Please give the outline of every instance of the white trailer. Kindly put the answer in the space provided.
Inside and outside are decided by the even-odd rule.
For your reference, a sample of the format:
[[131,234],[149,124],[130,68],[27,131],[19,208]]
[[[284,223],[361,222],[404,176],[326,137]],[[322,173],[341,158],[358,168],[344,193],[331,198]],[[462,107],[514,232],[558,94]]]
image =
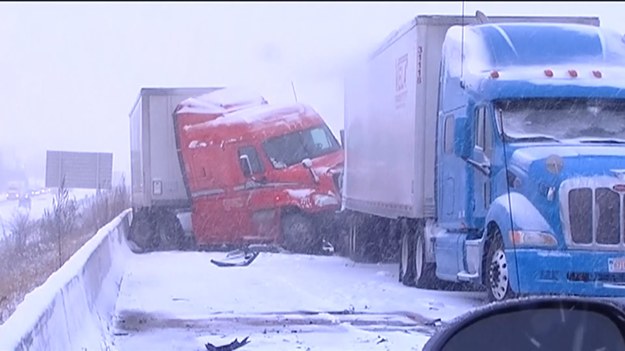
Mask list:
[[142,88],[130,113],[131,191],[131,202],[133,209],[133,232],[156,230],[175,232],[171,227],[181,225],[183,230],[190,236],[190,219],[191,203],[183,178],[176,143],[173,114],[175,108],[183,100],[212,92],[221,88],[208,87],[204,88]]
[[142,88],[136,101],[130,113],[130,134],[132,206],[136,208],[158,206],[166,206],[183,207],[189,205],[189,200],[185,187],[181,171],[176,145],[173,115],[174,110],[179,103],[185,99],[214,91],[219,88]]

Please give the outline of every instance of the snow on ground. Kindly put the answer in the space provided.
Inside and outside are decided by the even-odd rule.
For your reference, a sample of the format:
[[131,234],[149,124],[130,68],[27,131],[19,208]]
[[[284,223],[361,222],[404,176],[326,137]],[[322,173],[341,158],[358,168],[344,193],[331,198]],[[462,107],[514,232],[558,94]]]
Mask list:
[[212,252],[161,252],[132,256],[127,266],[116,307],[116,329],[113,333],[116,349],[121,350],[205,350],[204,343],[223,345],[249,336],[251,342],[239,350],[420,350],[434,330],[430,323],[437,318],[447,321],[483,303],[485,296],[479,292],[455,292],[422,290],[403,286],[397,280],[397,264],[356,264],[345,258],[269,253],[263,253],[248,267],[217,267],[210,262],[210,258],[223,259],[226,253]]

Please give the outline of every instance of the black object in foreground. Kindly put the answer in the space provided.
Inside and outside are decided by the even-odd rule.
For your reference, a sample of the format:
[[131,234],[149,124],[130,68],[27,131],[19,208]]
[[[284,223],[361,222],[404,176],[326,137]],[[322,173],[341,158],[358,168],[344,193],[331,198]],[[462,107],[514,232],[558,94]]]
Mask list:
[[572,350],[625,350],[625,314],[622,306],[604,300],[576,297],[549,297],[522,298],[487,305],[457,318],[427,341],[422,351],[464,351],[468,350],[491,351],[505,350],[514,351],[539,350],[565,351]]
[[241,267],[250,265],[256,258],[259,254],[259,252],[252,252],[245,254],[244,259],[243,261],[233,262],[220,261],[213,259],[211,259],[211,263],[212,263],[219,267]]
[[216,346],[210,343],[206,343],[205,346],[208,351],[232,351],[237,349],[249,343],[248,337],[245,337],[240,343],[237,338],[231,343],[226,345],[218,346]]

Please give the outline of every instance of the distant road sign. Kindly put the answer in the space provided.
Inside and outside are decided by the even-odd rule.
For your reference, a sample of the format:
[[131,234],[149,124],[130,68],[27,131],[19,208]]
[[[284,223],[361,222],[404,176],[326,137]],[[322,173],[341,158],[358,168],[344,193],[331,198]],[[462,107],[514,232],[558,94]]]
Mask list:
[[112,185],[112,165],[113,153],[79,152],[53,151],[47,151],[46,164],[46,172],[45,187],[59,187],[64,176],[65,180],[65,188],[71,188],[96,189],[110,189]]

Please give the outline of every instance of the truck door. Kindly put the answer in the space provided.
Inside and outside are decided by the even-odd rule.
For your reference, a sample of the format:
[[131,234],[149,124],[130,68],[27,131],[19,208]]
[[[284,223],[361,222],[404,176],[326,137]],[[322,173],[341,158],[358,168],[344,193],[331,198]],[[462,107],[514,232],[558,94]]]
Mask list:
[[467,210],[472,212],[470,218],[471,227],[475,228],[479,228],[483,227],[485,218],[491,201],[491,184],[490,179],[492,148],[492,135],[493,131],[491,121],[489,117],[489,109],[485,106],[477,106],[475,112],[474,124],[473,128],[474,136],[474,146],[472,158],[476,167],[469,167],[470,174],[468,188],[471,193],[471,208]]
[[439,134],[442,138],[439,138],[437,157],[438,185],[438,210],[440,223],[449,229],[458,228],[463,227],[461,223],[464,218],[465,191],[464,191],[466,163],[454,154],[455,132],[455,119],[453,114],[447,114],[442,119],[443,123],[440,127]]
[[247,241],[256,242],[269,242],[275,240],[279,234],[279,213],[276,209],[274,204],[275,192],[274,188],[267,182],[265,169],[256,149],[254,146],[241,146],[238,150],[239,164],[244,181],[242,185],[235,187],[233,195],[244,205],[236,211],[238,223],[242,235],[245,235]]
[[441,142],[438,147],[438,164],[437,169],[439,173],[438,180],[439,189],[438,193],[439,201],[437,201],[439,205],[438,211],[440,219],[442,223],[448,223],[456,220],[457,206],[462,204],[462,199],[456,199],[456,185],[458,181],[457,177],[458,171],[464,164],[464,162],[458,164],[455,159],[456,158],[453,152],[454,140],[454,114],[448,114],[443,119],[443,127],[439,135],[442,135]]
[[[448,230],[446,234],[438,235],[435,242],[436,274],[439,278],[454,280],[457,274],[461,270],[462,254],[458,249],[458,243],[461,237],[460,233],[467,227],[466,216],[466,207],[471,195],[467,190],[467,181],[471,166],[455,152],[455,146],[460,140],[472,137],[464,132],[464,127],[457,126],[457,116],[451,113],[440,118],[438,145],[437,159],[438,185],[437,193],[439,220],[442,227]],[[462,129],[464,134],[458,134],[457,129]]]

